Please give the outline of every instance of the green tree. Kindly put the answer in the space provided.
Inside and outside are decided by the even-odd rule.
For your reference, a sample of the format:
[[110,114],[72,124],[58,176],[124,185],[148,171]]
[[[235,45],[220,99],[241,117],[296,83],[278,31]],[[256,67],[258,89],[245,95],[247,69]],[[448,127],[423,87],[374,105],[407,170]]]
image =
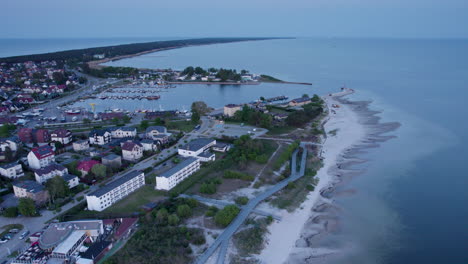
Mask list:
[[3,216],[8,217],[17,217],[18,215],[18,208],[16,207],[10,207],[6,208],[3,212]]
[[233,205],[227,205],[222,209],[217,212],[214,218],[216,224],[220,226],[224,227],[228,226],[237,215],[240,211],[240,210],[237,206]]
[[168,224],[172,226],[174,226],[178,225],[178,224],[180,220],[178,216],[174,214],[171,214],[168,218]]
[[45,186],[49,193],[49,194],[53,204],[57,198],[63,198],[67,196],[70,192],[70,190],[68,184],[62,177],[58,175],[48,180],[45,184]]
[[140,128],[144,130],[149,127],[149,121],[147,120],[143,120],[142,122],[141,120],[140,127]]
[[169,214],[166,208],[162,208],[158,210],[156,214],[156,220],[158,224],[166,225],[164,224],[166,224],[168,219],[167,219]]
[[192,123],[194,124],[198,124],[198,123],[200,120],[200,114],[197,112],[193,112],[191,118]]
[[54,72],[52,76],[53,76],[53,80],[54,80],[56,84],[61,85],[65,84],[67,80],[66,76],[61,72]]
[[23,215],[24,216],[32,216],[36,215],[37,212],[36,207],[34,202],[31,198],[25,197],[19,199],[18,209],[19,213]]
[[87,82],[87,78],[82,76],[81,75],[78,79],[78,82],[81,84],[83,84]]
[[107,167],[105,165],[99,164],[95,164],[91,169],[91,171],[97,178],[102,179],[106,177],[107,171]]
[[187,205],[186,204],[182,204],[177,207],[177,215],[182,218],[186,218],[190,216],[192,213],[191,208]]
[[209,112],[210,110],[206,103],[202,101],[196,101],[192,103],[191,108],[192,113],[196,112],[201,116]]
[[83,124],[90,124],[91,122],[91,120],[87,118],[83,118],[85,119],[82,119]]

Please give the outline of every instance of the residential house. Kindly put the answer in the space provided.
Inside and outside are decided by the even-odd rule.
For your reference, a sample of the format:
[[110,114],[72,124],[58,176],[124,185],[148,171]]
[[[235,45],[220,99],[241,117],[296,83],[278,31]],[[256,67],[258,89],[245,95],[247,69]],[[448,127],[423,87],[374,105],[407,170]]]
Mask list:
[[52,163],[45,167],[44,168],[36,169],[34,173],[35,174],[35,178],[38,183],[43,184],[48,180],[56,176],[62,176],[66,174],[68,174],[68,169],[65,167],[56,163]]
[[297,98],[292,100],[289,102],[289,106],[300,106],[311,103],[311,99],[308,97],[300,97],[302,98]]
[[0,151],[5,153],[6,149],[10,149],[12,152],[16,152],[18,149],[18,138],[14,137],[10,138],[4,139],[0,139]]
[[112,139],[113,138],[132,138],[136,137],[137,133],[137,131],[135,127],[118,127],[110,129]]
[[122,164],[122,160],[121,156],[114,154],[110,154],[102,158],[102,164],[107,166],[110,167],[115,168],[119,168],[121,165]]
[[34,148],[28,153],[27,157],[29,166],[33,169],[39,169],[45,167],[51,163],[55,161],[55,154],[53,150],[50,146],[46,145],[45,145],[38,147]]
[[145,180],[144,173],[139,171],[131,171],[114,181],[110,183],[87,195],[86,196],[88,210],[102,211],[108,207],[132,193],[139,188],[145,185]]
[[13,179],[24,176],[24,173],[21,164],[15,163],[8,163],[10,164],[5,164],[0,166],[0,175],[1,175],[8,178]]
[[37,205],[41,205],[45,204],[48,200],[49,199],[49,195],[48,191],[44,188],[44,186],[34,181],[27,180],[25,181],[15,182],[13,183],[13,187],[14,193],[17,198],[21,198],[26,197],[33,199]]
[[146,137],[152,140],[155,135],[168,134],[167,132],[167,128],[163,126],[151,126],[146,129]]
[[51,140],[51,138],[48,130],[46,129],[38,129],[33,131],[33,137],[36,143],[41,144],[46,144],[50,142]]
[[143,146],[143,150],[146,151],[156,151],[158,149],[158,145],[154,140],[148,139],[144,139],[140,141],[141,145]]
[[209,161],[213,161],[215,160],[215,156],[213,153],[209,152],[209,148],[215,145],[216,144],[216,140],[207,138],[201,138],[194,140],[184,145],[178,149],[178,154],[184,157],[195,157],[199,159],[204,162]]
[[190,157],[183,160],[179,163],[173,167],[162,173],[156,176],[156,184],[155,189],[160,190],[169,190],[176,186],[179,183],[200,169],[200,161],[198,158]]
[[235,113],[235,112],[240,111],[242,107],[241,105],[232,104],[228,104],[224,106],[224,110],[223,111],[225,116],[229,117],[233,117]]
[[92,167],[98,164],[100,164],[100,162],[95,160],[83,160],[78,163],[77,168],[82,174],[82,176],[84,176],[88,174],[91,171]]
[[75,187],[79,185],[79,178],[77,176],[70,174],[67,173],[67,174],[62,175],[62,178],[67,182],[68,186],[70,189]]
[[21,128],[18,132],[18,136],[21,141],[22,142],[26,144],[30,144],[34,142],[33,134],[33,130],[32,128],[28,128],[24,127],[25,128]]
[[72,132],[69,130],[60,128],[55,130],[51,133],[51,141],[54,141],[62,143],[64,145],[66,145],[72,142]]
[[136,161],[143,157],[143,145],[138,142],[132,141],[130,140],[125,142],[121,144],[122,152],[122,156],[124,160],[132,161]]
[[100,130],[92,130],[89,134],[89,143],[91,144],[104,145],[110,142],[111,142],[112,136],[111,138],[111,134],[109,131],[102,129]]
[[88,150],[90,146],[89,145],[89,141],[87,140],[81,140],[73,142],[73,150],[76,151],[84,151]]

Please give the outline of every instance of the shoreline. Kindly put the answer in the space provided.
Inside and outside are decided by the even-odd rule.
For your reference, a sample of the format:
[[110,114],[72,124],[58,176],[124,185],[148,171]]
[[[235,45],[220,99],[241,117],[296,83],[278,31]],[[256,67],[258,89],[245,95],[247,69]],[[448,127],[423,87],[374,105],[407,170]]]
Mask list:
[[[381,135],[399,128],[399,123],[380,123],[380,117],[374,116],[380,112],[373,111],[368,108],[370,102],[352,101],[344,97],[352,93],[342,92],[325,96],[324,99],[329,109],[328,120],[324,121],[324,127],[327,132],[338,129],[335,137],[330,135],[325,138],[321,154],[323,158],[323,167],[318,170],[316,177],[320,180],[314,191],[308,194],[307,198],[292,214],[284,210],[280,211],[282,218],[280,222],[276,221],[268,227],[268,233],[265,239],[266,245],[258,257],[262,263],[309,263],[312,259],[318,263],[325,263],[326,256],[336,256],[342,251],[338,248],[318,247],[320,239],[324,237],[327,233],[336,231],[339,226],[337,214],[339,209],[333,202],[334,188],[363,172],[351,169],[352,165],[368,162],[356,156],[369,148],[379,147],[379,143],[394,137]],[[341,108],[333,108],[331,104],[338,104]]]

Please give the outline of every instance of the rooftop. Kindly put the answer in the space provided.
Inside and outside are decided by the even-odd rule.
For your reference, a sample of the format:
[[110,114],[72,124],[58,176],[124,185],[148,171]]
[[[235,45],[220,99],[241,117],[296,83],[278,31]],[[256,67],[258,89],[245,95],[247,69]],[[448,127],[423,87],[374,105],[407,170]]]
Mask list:
[[49,146],[48,145],[44,145],[39,147],[34,148],[31,150],[38,159],[42,159],[47,157],[53,155],[54,153],[53,149]]
[[146,129],[146,133],[148,133],[154,130],[158,131],[160,133],[166,133],[167,131],[166,127],[162,126],[151,126]]
[[199,159],[197,159],[193,157],[189,157],[189,158],[183,160],[179,163],[173,167],[160,174],[159,177],[164,177],[168,178],[172,176],[174,174],[188,166],[194,162],[195,162]]
[[110,154],[104,157],[101,158],[103,159],[110,160],[114,160],[119,158],[121,157],[115,154]]
[[102,220],[79,220],[81,221],[64,222],[58,223],[54,223],[50,224],[48,228],[43,233],[39,240],[39,244],[42,249],[49,249],[54,247],[65,241],[74,231],[80,230],[84,231],[89,230],[101,230],[103,226]]
[[125,183],[142,174],[143,174],[143,172],[137,171],[132,171],[113,181],[97,190],[88,195],[89,196],[94,196],[99,197],[104,195],[119,186]]
[[6,169],[12,168],[17,166],[19,165],[21,165],[15,162],[6,164],[0,166],[1,168]]
[[82,258],[90,259],[92,260],[96,258],[98,256],[107,248],[108,248],[111,243],[111,242],[102,240],[94,243],[82,254],[81,255]]
[[64,166],[54,163],[51,164],[43,168],[35,170],[35,174],[40,175],[48,174],[53,171],[62,171],[67,170]]
[[181,149],[193,151],[197,151],[205,147],[209,144],[216,141],[214,139],[206,138],[201,138],[194,140],[186,144],[179,148]]
[[44,186],[43,186],[35,181],[27,180],[23,181],[15,182],[12,184],[15,186],[23,189],[27,189],[27,191],[32,193],[36,193],[40,192],[44,190]]

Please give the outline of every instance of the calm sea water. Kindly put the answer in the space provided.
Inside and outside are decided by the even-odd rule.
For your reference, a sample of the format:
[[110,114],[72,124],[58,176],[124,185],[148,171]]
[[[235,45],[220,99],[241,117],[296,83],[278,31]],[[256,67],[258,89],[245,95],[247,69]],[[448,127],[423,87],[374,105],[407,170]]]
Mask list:
[[468,113],[465,102],[468,97],[468,40],[409,40],[387,39],[295,39],[238,43],[178,49],[114,62],[109,65],[182,69],[187,66],[218,67],[247,69],[253,72],[269,74],[284,80],[312,82],[313,86],[266,85],[256,86],[180,86],[165,94],[160,101],[151,104],[156,109],[161,103],[166,108],[188,107],[191,100],[204,100],[214,106],[221,106],[227,102],[238,102],[255,99],[262,95],[285,94],[295,96],[304,92],[324,94],[338,89],[344,84],[359,91],[353,98],[373,101],[371,108],[382,111],[382,121],[399,121],[403,126],[393,133],[397,138],[385,143],[379,148],[370,150],[366,157],[371,161],[364,165],[366,172],[342,188],[356,190],[355,194],[344,197],[336,197],[335,201],[343,208],[341,215],[343,226],[342,231],[323,240],[323,246],[341,245],[350,250],[346,251],[346,257],[336,263],[465,263],[468,259],[468,233],[466,227],[468,220],[468,210],[466,204],[468,200],[466,164],[468,153],[468,123],[466,117]]

